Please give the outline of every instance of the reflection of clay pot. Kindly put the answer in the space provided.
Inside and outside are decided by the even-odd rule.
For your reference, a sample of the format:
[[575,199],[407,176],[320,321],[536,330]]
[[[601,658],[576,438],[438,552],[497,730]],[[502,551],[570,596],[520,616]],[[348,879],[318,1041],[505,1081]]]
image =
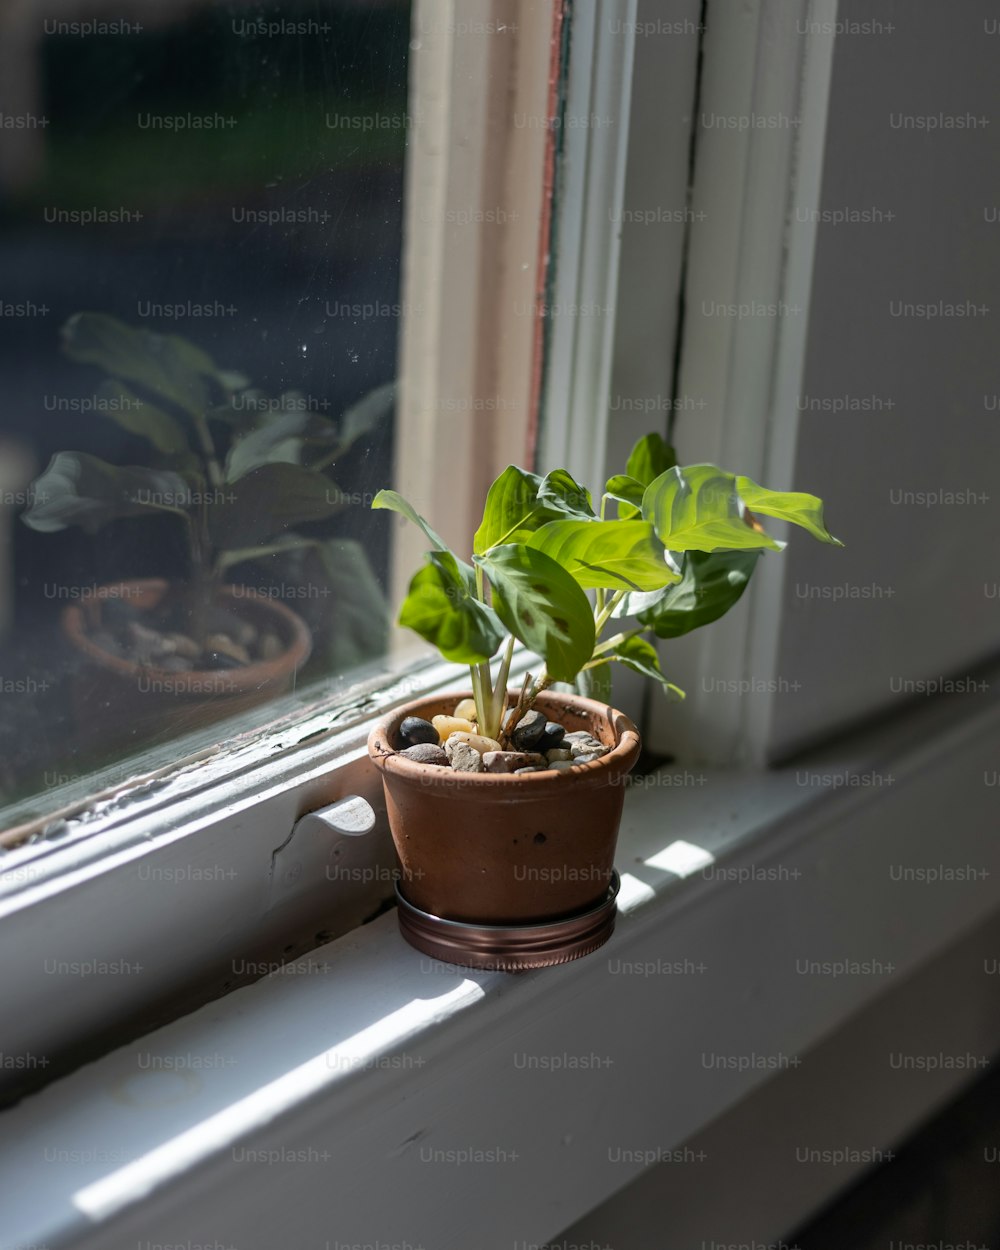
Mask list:
[[286,647],[279,656],[230,670],[173,672],[140,664],[102,649],[89,634],[100,627],[102,603],[107,600],[123,601],[142,613],[156,608],[172,587],[163,579],[141,579],[99,587],[90,600],[67,607],[62,613],[62,629],[81,660],[73,676],[73,700],[79,729],[92,736],[96,747],[152,737],[168,738],[256,706],[286,692],[311,651],[311,635],[305,623],[286,606],[242,588],[223,586],[218,589],[217,604],[279,637]]
[[532,925],[565,919],[599,904],[608,894],[627,776],[641,749],[638,732],[629,718],[605,705],[582,697],[544,692],[535,705],[549,718],[561,722],[567,731],[586,730],[612,749],[606,756],[571,771],[516,775],[459,773],[448,768],[418,763],[395,753],[399,725],[406,716],[430,717],[451,713],[463,694],[420,699],[397,709],[372,730],[368,744],[369,754],[382,775],[390,826],[402,867],[401,890],[407,902],[432,916],[473,925]]

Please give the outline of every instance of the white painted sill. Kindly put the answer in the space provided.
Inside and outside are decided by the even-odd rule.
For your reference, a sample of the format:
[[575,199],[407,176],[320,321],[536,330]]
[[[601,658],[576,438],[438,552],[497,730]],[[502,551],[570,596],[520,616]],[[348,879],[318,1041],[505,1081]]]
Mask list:
[[[624,881],[618,930],[603,951],[570,965],[520,976],[469,973],[425,959],[401,942],[392,913],[312,953],[303,961],[112,1053],[0,1115],[4,1246],[133,1248],[138,1240],[240,1247],[375,1244],[462,1250],[544,1242],[634,1178],[643,1165],[609,1161],[608,1142],[670,1150],[806,1051],[876,996],[996,911],[1000,853],[995,831],[996,796],[985,781],[1000,742],[1000,710],[992,692],[929,704],[808,763],[754,777],[667,769],[628,795],[618,862]],[[973,867],[987,874],[942,889],[891,880],[895,865]],[[704,1053],[771,1058],[733,1070],[705,1069]],[[863,964],[869,971],[805,975],[798,960]],[[824,787],[804,783],[807,771],[841,779]]]

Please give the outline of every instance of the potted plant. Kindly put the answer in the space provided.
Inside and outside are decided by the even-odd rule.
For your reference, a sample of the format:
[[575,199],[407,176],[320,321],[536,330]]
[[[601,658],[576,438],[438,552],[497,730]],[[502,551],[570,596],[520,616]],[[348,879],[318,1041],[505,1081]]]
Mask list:
[[[456,556],[406,501],[393,491],[380,491],[372,506],[393,509],[421,527],[432,548],[410,585],[398,619],[452,660],[470,666],[471,691],[410,702],[385,718],[369,735],[369,754],[382,775],[390,825],[402,868],[399,915],[403,933],[418,949],[455,963],[513,970],[561,962],[584,955],[608,940],[614,921],[614,853],[626,779],[639,753],[639,732],[626,716],[609,706],[611,664],[619,663],[658,682],[668,694],[684,697],[663,672],[650,637],[674,638],[721,617],[742,595],[761,552],[782,549],[758,518],[775,517],[800,525],[822,542],[840,545],[824,526],[822,501],[808,494],[771,491],[710,464],[678,467],[673,451],[658,434],[649,434],[633,448],[625,472],[608,480],[596,514],[590,494],[561,469],[542,477],[510,465],[492,484],[472,546],[472,564]],[[540,657],[544,666],[514,691],[506,688],[515,640]],[[573,693],[555,693],[554,683],[570,684]],[[494,678],[489,661],[499,653],[499,668]]]
[[337,568],[346,560],[352,584],[362,586],[378,619],[377,591],[356,543],[334,542],[297,531],[299,525],[331,517],[350,502],[327,471],[356,438],[372,429],[392,405],[392,387],[372,392],[335,422],[317,413],[298,391],[269,400],[238,374],[218,368],[206,353],[181,337],[136,329],[104,314],[79,313],[62,329],[63,348],[74,361],[99,366],[106,374],[93,408],[148,444],[147,463],[118,466],[82,451],[59,451],[33,485],[24,523],[46,533],[77,525],[92,534],[120,518],[174,516],[185,538],[187,574],[183,579],[141,578],[91,588],[62,611],[62,629],[77,657],[74,686],[78,718],[102,739],[162,728],[165,713],[182,713],[185,727],[226,716],[286,691],[312,650],[311,632],[299,615],[271,594],[231,580],[234,568],[256,562],[274,580],[276,562],[300,573],[303,552],[313,554],[333,585],[345,583]]

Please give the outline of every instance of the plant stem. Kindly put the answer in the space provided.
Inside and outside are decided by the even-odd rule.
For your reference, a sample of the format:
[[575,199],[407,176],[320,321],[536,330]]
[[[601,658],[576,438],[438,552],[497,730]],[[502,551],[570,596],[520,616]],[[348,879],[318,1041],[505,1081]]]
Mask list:
[[215,448],[207,422],[203,414],[193,414],[193,424],[197,434],[208,477],[211,485],[217,488],[224,482],[223,473],[217,458]]
[[506,709],[507,682],[512,658],[515,640],[514,636],[510,634],[500,665],[490,704],[488,726],[484,731],[487,736],[497,739],[503,723],[503,716]]
[[596,646],[593,655],[595,659],[600,656],[611,650],[630,637],[643,632],[645,628],[643,625],[631,630],[620,632]]
[[614,610],[622,600],[627,592],[624,590],[617,590],[604,607],[597,614],[595,620],[595,632],[598,636],[610,618]]

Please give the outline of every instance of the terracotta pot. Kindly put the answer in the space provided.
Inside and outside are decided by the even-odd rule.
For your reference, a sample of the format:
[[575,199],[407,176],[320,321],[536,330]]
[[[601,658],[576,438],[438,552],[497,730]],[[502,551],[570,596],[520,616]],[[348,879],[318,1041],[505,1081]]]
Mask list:
[[91,637],[88,631],[100,627],[102,603],[110,599],[124,602],[141,612],[152,611],[170,591],[170,583],[162,579],[140,579],[100,587],[89,600],[66,607],[61,618],[64,635],[83,660],[73,675],[73,700],[79,727],[93,737],[98,748],[123,740],[133,741],[154,734],[161,737],[201,726],[258,705],[286,692],[311,651],[311,634],[303,621],[285,605],[241,587],[220,586],[217,602],[244,619],[279,635],[286,648],[278,657],[235,669],[174,672],[140,664],[102,649]]
[[459,773],[448,768],[417,763],[395,753],[399,726],[404,717],[450,714],[463,694],[417,700],[395,710],[373,729],[368,741],[369,755],[382,774],[390,826],[402,867],[401,887],[407,901],[435,917],[479,925],[517,926],[557,921],[593,907],[608,895],[627,776],[639,753],[640,737],[633,723],[621,713],[587,698],[546,692],[537,699],[537,708],[570,731],[587,730],[612,749],[606,756],[571,771],[513,775]]

